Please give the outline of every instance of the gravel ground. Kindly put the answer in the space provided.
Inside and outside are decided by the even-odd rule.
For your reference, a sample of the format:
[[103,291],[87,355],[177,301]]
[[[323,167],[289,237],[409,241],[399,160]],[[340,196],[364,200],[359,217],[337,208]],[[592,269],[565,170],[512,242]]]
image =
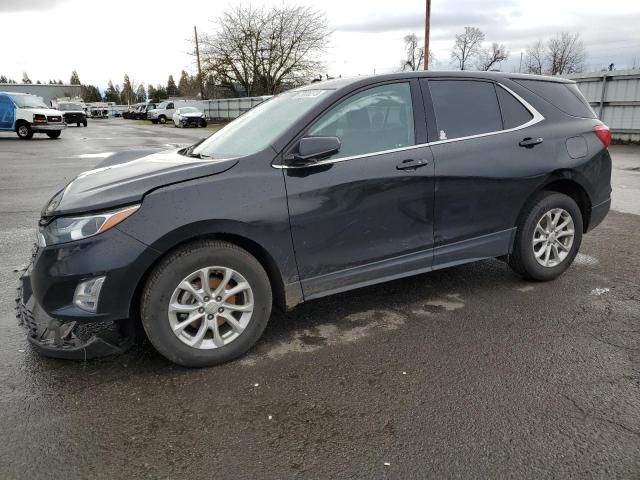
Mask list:
[[124,120],[91,121],[88,128],[69,128],[57,142],[42,136],[26,143],[9,134],[0,134],[0,354],[0,479],[106,478],[504,478],[640,478],[640,255],[637,244],[640,227],[640,147],[611,147],[614,163],[614,210],[600,227],[586,237],[575,265],[556,282],[526,283],[498,261],[486,261],[366,288],[305,304],[286,314],[275,313],[259,346],[239,361],[206,370],[187,370],[171,365],[144,343],[120,357],[84,362],[57,361],[32,353],[13,315],[15,269],[28,258],[41,205],[66,180],[102,161],[106,153],[140,146],[157,147],[192,142],[211,131],[135,125]]

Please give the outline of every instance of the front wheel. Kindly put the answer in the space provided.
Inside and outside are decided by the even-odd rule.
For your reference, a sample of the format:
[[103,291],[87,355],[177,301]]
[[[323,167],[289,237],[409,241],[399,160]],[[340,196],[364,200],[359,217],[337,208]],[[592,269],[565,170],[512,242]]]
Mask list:
[[165,124],[166,122],[166,117],[164,116],[160,116],[158,120],[160,124]]
[[200,123],[200,126],[204,128],[207,127],[207,123],[206,119],[202,119]]
[[87,127],[87,123],[88,125],[86,118],[83,122],[83,127]]
[[246,251],[230,243],[220,241],[206,240],[186,245],[168,256],[153,270],[142,292],[141,305],[141,317],[143,326],[150,341],[161,354],[173,362],[188,367],[205,367],[229,361],[243,354],[256,343],[266,326],[271,312],[272,294],[269,278],[261,264]]
[[517,230],[514,250],[509,259],[509,263],[513,270],[528,279],[540,281],[548,281],[556,278],[560,275],[571,265],[577,254],[582,240],[583,223],[581,211],[575,201],[569,196],[559,193],[546,191],[539,194],[526,205]]
[[30,126],[29,124],[23,123],[19,125],[18,125],[16,129],[17,136],[21,139],[31,139],[33,136],[33,131]]
[[61,135],[61,131],[59,130],[55,131],[50,131],[46,132],[46,134],[49,138],[53,139],[57,139]]

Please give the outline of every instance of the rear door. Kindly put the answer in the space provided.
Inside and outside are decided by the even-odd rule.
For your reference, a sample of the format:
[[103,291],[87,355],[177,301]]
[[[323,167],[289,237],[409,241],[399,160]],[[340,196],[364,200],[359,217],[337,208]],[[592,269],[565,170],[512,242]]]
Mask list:
[[366,88],[352,94],[327,110],[300,136],[338,136],[341,140],[341,149],[337,154],[312,166],[284,168],[292,234],[300,277],[306,299],[430,269],[432,260],[433,226],[433,163],[430,150],[426,144],[426,125],[418,81],[401,81]]
[[[423,93],[427,100],[426,107],[436,127],[436,140],[431,145],[435,161],[436,192],[435,197],[434,232],[435,247],[434,266],[446,266],[482,258],[504,255],[509,251],[520,208],[538,181],[536,161],[542,147],[530,131],[530,127],[542,120],[542,116],[523,100],[503,86],[490,81],[471,79],[431,79],[422,81]],[[525,139],[529,139],[531,145],[519,146]]]
[[14,126],[15,118],[15,106],[12,100],[6,95],[0,95],[0,129],[7,130],[12,130]]

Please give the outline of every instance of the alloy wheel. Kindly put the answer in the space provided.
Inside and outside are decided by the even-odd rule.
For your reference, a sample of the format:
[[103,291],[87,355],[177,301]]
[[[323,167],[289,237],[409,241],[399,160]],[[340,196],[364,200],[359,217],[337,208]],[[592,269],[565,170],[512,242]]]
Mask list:
[[182,342],[191,347],[199,349],[213,349],[225,346],[238,338],[247,327],[251,319],[254,306],[254,295],[250,284],[239,272],[227,267],[212,266],[195,271],[182,280],[175,289],[169,302],[168,315],[170,326],[173,332]]
[[574,241],[575,233],[575,228],[573,220],[569,212],[561,208],[555,208],[546,212],[539,220],[534,231],[532,246],[535,259],[541,265],[549,268],[558,266],[566,259],[570,252]]

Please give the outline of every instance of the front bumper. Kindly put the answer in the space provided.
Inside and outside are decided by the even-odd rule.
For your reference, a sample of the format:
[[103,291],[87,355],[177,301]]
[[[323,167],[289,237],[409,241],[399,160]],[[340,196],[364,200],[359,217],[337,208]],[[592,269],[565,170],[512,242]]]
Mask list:
[[68,126],[64,123],[59,123],[57,124],[31,124],[31,127],[34,132],[39,132],[54,131],[63,130]]
[[75,321],[71,322],[62,322],[49,316],[37,302],[33,293],[31,283],[32,263],[22,271],[17,290],[16,303],[16,316],[19,322],[27,331],[27,337],[34,349],[43,355],[55,358],[70,359],[88,359],[120,354],[132,346],[135,341],[134,330],[130,322],[102,322],[83,325]]

